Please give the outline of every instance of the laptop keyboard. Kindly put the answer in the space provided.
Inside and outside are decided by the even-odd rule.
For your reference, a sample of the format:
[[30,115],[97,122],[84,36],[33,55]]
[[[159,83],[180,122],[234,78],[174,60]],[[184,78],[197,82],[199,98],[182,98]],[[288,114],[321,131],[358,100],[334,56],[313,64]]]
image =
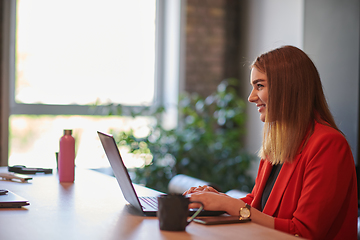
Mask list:
[[139,198],[141,201],[146,203],[146,204],[151,206],[152,208],[157,209],[158,209],[158,204],[157,197],[139,197]]

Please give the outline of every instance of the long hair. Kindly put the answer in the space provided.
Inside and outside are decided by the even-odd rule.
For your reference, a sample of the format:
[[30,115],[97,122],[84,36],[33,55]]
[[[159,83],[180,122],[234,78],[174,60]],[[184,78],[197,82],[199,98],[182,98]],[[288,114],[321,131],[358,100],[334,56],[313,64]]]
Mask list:
[[315,66],[309,57],[301,50],[292,46],[285,46],[265,53],[256,58],[252,66],[266,75],[268,80],[268,98],[263,136],[263,143],[258,155],[263,159],[267,159],[273,164],[291,162],[295,157],[304,147],[314,128],[315,120],[322,124],[328,125],[339,131],[340,131],[336,125],[325,98],[319,74]]

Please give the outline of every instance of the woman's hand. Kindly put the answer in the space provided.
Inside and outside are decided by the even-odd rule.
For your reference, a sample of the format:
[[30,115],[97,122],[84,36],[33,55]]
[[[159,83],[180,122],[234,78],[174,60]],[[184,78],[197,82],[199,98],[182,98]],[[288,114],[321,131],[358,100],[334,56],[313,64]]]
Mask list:
[[[217,211],[224,211],[231,215],[235,216],[239,216],[239,212],[240,208],[245,206],[245,202],[243,200],[234,198],[227,195],[223,193],[207,191],[201,191],[198,189],[199,191],[189,194],[190,198],[190,201],[196,201],[201,202],[204,206],[204,210]],[[274,219],[273,217],[263,213],[256,209],[257,208],[251,207],[251,220],[254,222],[267,227],[274,228]],[[201,204],[193,203],[188,206],[191,208],[199,208]]]
[[203,185],[205,186],[193,187],[192,187],[188,190],[183,193],[183,195],[186,195],[198,192],[209,192],[220,193],[217,190],[210,186]]
[[[204,209],[206,210],[215,211],[224,211],[231,215],[238,215],[238,210],[239,208],[244,206],[245,204],[242,200],[234,198],[231,197],[223,193],[207,191],[199,191],[188,195],[190,196],[190,201],[195,201],[200,202],[204,205]],[[193,203],[189,205],[189,208],[199,208],[201,204]]]
[[[204,186],[195,187],[191,187],[191,188],[182,194],[190,197],[190,201],[197,201],[203,203],[205,210],[214,211],[225,211],[231,215],[238,215],[238,209],[246,204],[242,200],[231,197],[223,193],[218,192],[217,190],[212,187],[204,185]],[[201,204],[193,203],[189,205],[189,208],[199,208]]]

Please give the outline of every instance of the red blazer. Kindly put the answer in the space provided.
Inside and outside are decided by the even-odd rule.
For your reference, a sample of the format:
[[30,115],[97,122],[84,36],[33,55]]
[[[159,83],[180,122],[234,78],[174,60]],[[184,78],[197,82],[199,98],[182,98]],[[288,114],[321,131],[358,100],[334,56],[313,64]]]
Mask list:
[[[310,239],[357,239],[357,214],[358,208],[357,181],[353,157],[349,146],[345,138],[341,133],[330,127],[316,123],[314,131],[304,149],[296,157],[292,163],[284,163],[265,206],[262,212],[275,217],[275,229]],[[251,193],[241,200],[260,210],[261,196],[272,168],[271,164],[266,160],[261,160],[254,188]]]

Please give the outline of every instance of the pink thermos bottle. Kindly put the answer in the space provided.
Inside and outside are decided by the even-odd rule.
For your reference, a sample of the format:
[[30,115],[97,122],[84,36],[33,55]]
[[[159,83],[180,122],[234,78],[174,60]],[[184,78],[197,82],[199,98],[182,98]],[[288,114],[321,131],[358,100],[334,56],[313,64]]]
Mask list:
[[64,136],[61,137],[60,142],[60,146],[58,160],[58,167],[59,181],[62,182],[74,182],[75,168],[75,140],[72,136],[72,130],[64,130]]

